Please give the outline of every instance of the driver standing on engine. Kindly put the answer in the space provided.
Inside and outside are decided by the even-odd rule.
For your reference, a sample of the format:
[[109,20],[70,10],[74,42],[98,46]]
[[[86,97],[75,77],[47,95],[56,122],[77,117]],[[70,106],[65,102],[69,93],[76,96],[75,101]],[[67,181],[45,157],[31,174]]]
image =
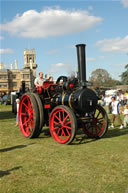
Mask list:
[[35,79],[34,83],[36,87],[41,86],[42,87],[43,86],[43,82],[46,80],[43,78],[43,72],[40,72],[38,77]]

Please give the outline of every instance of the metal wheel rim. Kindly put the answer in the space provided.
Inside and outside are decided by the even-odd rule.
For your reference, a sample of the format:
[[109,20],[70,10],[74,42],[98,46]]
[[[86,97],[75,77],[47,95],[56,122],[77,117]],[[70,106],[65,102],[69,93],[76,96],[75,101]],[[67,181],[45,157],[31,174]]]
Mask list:
[[62,108],[56,108],[52,113],[50,117],[50,131],[53,137],[57,142],[62,143],[66,143],[71,137],[72,133],[72,129],[73,125],[71,116],[70,116],[69,112]]

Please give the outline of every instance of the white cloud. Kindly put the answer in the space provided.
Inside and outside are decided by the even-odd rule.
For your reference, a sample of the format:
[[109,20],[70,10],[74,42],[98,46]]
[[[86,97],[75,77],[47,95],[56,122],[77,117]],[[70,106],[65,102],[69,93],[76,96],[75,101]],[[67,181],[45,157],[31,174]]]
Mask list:
[[108,52],[121,52],[128,53],[128,35],[126,36],[125,37],[121,39],[120,37],[113,39],[109,39],[99,40],[96,44],[96,46],[100,46],[101,47],[101,51]]
[[3,40],[5,38],[2,36],[0,36],[0,40]]
[[57,72],[63,73],[65,70],[69,75],[73,70],[73,65],[71,64],[57,63],[55,64],[51,64],[51,66],[49,72],[50,73],[59,73]]
[[128,0],[121,0],[121,2],[124,8],[128,8]]
[[0,49],[0,54],[10,54],[14,53],[14,50],[13,50],[9,48],[5,49]]
[[91,15],[90,15],[88,11],[80,10],[65,10],[58,8],[46,8],[40,12],[38,12],[35,10],[29,10],[25,12],[21,15],[17,14],[13,20],[6,23],[0,25],[0,29],[3,31],[6,31],[12,35],[15,35],[23,37],[34,38],[45,38],[51,36],[56,36],[74,33],[86,30],[93,27],[93,26],[102,22],[102,18]]

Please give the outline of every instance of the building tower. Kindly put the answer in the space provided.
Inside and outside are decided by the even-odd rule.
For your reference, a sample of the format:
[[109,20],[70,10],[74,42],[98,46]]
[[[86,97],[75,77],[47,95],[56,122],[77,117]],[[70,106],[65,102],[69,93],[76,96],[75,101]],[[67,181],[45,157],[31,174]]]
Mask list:
[[36,49],[30,49],[32,50],[25,49],[24,52],[24,62],[23,69],[31,69],[33,72],[33,76],[36,77],[36,71],[37,65],[35,59],[36,59],[35,50]]
[[1,61],[0,66],[0,70],[4,69],[4,65]]

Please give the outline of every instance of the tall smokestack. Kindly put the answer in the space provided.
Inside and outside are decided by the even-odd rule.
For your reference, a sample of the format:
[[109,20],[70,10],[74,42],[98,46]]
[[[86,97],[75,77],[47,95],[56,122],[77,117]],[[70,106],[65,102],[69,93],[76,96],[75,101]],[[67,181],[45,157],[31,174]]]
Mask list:
[[78,67],[78,78],[80,82],[81,87],[82,86],[86,86],[86,63],[85,50],[86,44],[79,44],[75,46],[77,47],[77,53]]

